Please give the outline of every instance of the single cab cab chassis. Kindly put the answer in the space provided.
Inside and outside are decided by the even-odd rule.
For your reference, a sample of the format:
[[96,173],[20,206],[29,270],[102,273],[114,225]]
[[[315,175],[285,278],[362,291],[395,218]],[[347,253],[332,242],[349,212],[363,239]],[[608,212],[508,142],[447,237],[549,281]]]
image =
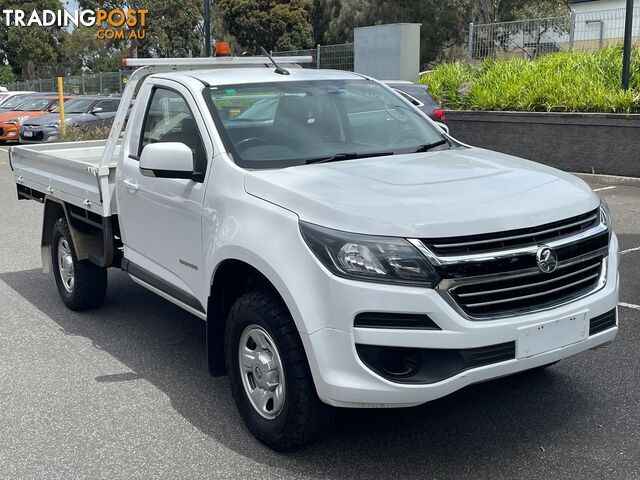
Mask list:
[[[206,321],[209,370],[214,375],[228,373],[240,413],[253,434],[276,449],[289,449],[311,440],[327,425],[332,406],[381,408],[419,405],[468,385],[546,365],[613,340],[617,333],[618,245],[606,204],[580,179],[545,166],[462,144],[384,84],[355,73],[297,68],[309,58],[289,57],[273,60],[253,58],[129,60],[130,66],[139,66],[127,85],[108,140],[13,147],[9,154],[19,197],[44,203],[42,253],[44,270],[53,271],[62,300],[75,311],[99,306],[106,294],[106,268],[121,268],[136,282]],[[127,109],[136,97],[127,121]]]

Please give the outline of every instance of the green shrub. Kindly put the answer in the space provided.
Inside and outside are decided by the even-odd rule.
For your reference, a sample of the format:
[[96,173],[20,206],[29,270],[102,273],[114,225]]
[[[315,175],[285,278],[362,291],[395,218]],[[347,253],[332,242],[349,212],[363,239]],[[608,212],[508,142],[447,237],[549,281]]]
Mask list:
[[627,91],[621,90],[622,47],[617,45],[605,48],[593,53],[565,52],[552,53],[532,61],[517,59],[488,59],[473,67],[457,63],[440,65],[420,79],[429,89],[434,98],[450,109],[489,110],[589,112],[640,112],[640,50],[634,49],[632,56],[632,75],[631,88]]
[[65,130],[64,134],[60,133],[59,140],[61,142],[87,141],[90,140],[101,140],[109,138],[110,126],[91,126],[77,125],[75,126],[68,126]]

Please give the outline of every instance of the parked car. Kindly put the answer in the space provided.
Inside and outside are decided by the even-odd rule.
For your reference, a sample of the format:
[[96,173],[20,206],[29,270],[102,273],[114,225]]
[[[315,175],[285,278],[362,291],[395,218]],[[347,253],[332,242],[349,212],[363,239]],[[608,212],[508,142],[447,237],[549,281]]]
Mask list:
[[[89,96],[80,96],[65,103],[65,126],[81,126],[85,127],[98,126],[111,126],[120,102],[119,97]],[[51,142],[58,139],[60,127],[59,105],[50,113],[33,118],[24,121],[20,129],[20,143],[32,143]]]
[[21,104],[25,102],[31,98],[41,94],[35,93],[19,93],[19,94],[9,97],[3,101],[0,105],[0,113],[12,110],[16,108]]
[[[548,365],[611,341],[617,336],[618,244],[607,205],[579,177],[501,153],[464,145],[434,126],[422,113],[404,104],[386,85],[350,72],[271,67],[260,58],[238,58],[130,60],[129,66],[145,65],[130,76],[108,141],[12,147],[9,153],[19,199],[36,199],[44,205],[41,247],[44,270],[52,272],[62,301],[72,310],[96,309],[106,298],[108,267],[123,269],[135,282],[206,321],[207,364],[213,376],[226,373],[241,416],[255,436],[276,449],[289,449],[311,440],[330,422],[331,406],[362,408],[410,407],[440,398],[468,385]],[[271,98],[278,101],[270,119],[262,109],[257,120],[239,116],[255,102]],[[121,127],[134,92],[138,92],[123,138]],[[204,61],[221,68],[203,70]]]
[[[27,119],[47,114],[53,110],[59,103],[58,96],[51,96],[41,95],[30,97],[14,109],[8,112],[0,113],[0,141],[15,141],[19,140],[19,129],[23,122]],[[65,101],[73,97],[64,97]]]
[[433,120],[441,123],[445,123],[445,110],[430,96],[427,86],[406,81],[385,81],[384,83],[395,90],[408,101],[425,113]]
[[30,91],[7,91],[5,92],[0,92],[0,106],[1,108],[4,104],[6,102],[10,99],[16,97],[24,96],[27,95],[36,93],[38,92]]

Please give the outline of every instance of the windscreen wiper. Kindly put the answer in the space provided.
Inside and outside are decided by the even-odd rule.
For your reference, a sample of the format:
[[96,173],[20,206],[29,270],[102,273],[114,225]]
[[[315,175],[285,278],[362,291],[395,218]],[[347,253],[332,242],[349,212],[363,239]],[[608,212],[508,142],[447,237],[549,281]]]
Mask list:
[[377,157],[393,155],[395,153],[392,151],[388,151],[384,152],[378,152],[356,153],[338,153],[331,156],[310,159],[305,162],[307,164],[328,163],[337,161],[357,159],[362,158]]
[[418,147],[414,150],[414,153],[417,153],[426,152],[432,149],[445,144],[449,144],[448,140],[444,139],[429,144],[425,144]]

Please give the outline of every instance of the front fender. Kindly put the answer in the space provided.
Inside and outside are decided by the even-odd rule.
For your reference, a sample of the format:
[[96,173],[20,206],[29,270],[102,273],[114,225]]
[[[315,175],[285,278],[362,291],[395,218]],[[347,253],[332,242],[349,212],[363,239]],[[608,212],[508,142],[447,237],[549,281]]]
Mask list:
[[289,310],[300,333],[309,334],[332,325],[333,321],[327,313],[330,300],[330,282],[327,274],[306,246],[299,230],[297,215],[291,212],[251,196],[250,202],[237,206],[242,209],[242,215],[233,215],[227,216],[218,232],[225,232],[217,237],[216,248],[209,244],[206,251],[211,252],[204,261],[209,274],[209,285],[212,285],[218,267],[226,260],[239,260],[249,265],[266,277],[279,293]]

